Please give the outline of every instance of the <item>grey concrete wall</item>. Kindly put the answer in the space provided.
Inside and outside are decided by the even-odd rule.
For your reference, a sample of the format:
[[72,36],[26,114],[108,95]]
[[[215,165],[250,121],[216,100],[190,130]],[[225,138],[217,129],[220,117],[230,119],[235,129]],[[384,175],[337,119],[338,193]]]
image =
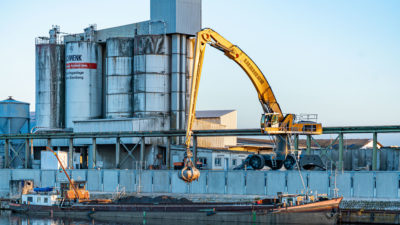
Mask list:
[[[338,194],[347,198],[383,198],[400,199],[399,191],[400,172],[375,171],[357,172],[332,173],[325,171],[301,171],[301,177],[299,171],[211,171],[203,170],[198,181],[188,184],[178,178],[178,171],[168,170],[146,170],[142,171],[132,170],[69,170],[68,174],[75,180],[87,180],[87,190],[98,192],[112,192],[123,190],[128,193],[138,192],[149,193],[181,193],[245,195],[263,195],[274,196],[277,192],[300,193],[304,190],[304,186],[310,190],[333,195],[335,188],[338,189]],[[16,180],[27,179],[34,180],[34,185],[39,187],[52,186],[59,186],[58,182],[66,180],[65,174],[51,170],[0,169],[0,196],[8,196],[10,180]]]
[[[344,164],[344,170],[349,171],[367,170],[371,170],[372,166],[372,149],[344,149]],[[377,167],[379,171],[400,171],[400,154],[399,150],[391,148],[380,148],[377,153]],[[328,149],[326,155],[320,150],[312,150],[312,154],[320,155],[326,163],[330,163],[331,160],[337,163],[339,159],[338,149]]]

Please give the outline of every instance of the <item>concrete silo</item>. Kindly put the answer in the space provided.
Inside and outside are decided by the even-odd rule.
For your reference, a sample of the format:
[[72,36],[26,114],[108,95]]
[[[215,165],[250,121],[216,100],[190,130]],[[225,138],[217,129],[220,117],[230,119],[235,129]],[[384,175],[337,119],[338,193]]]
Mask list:
[[133,57],[133,38],[111,38],[106,41],[107,56],[106,59],[106,118],[132,117],[133,107]]
[[55,26],[50,31],[50,38],[44,37],[40,37],[36,39],[36,111],[35,115],[36,119],[36,127],[53,129],[58,128],[63,128],[65,125],[64,119],[65,107],[65,85],[64,68],[65,64],[64,59],[65,57],[64,46],[59,39],[59,27]]
[[101,46],[92,40],[91,35],[92,37],[95,28],[91,27],[92,30],[85,29],[86,38],[82,41],[74,41],[66,43],[65,73],[66,85],[65,89],[66,95],[65,104],[66,110],[65,117],[66,123],[66,127],[71,128],[73,127],[73,121],[93,119],[101,117],[102,113],[102,55]]
[[140,35],[135,37],[134,42],[134,80],[133,84],[134,104],[134,114],[136,117],[157,116],[164,116],[169,114],[170,110],[170,40],[169,36],[163,35]]

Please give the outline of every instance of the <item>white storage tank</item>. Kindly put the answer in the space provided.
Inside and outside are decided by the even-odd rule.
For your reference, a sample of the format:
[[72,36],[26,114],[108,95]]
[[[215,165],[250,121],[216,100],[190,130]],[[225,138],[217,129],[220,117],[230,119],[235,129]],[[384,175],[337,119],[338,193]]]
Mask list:
[[65,72],[66,86],[65,109],[66,127],[73,128],[73,121],[93,119],[101,117],[102,113],[102,55],[101,46],[94,42],[90,41],[80,41],[76,42],[70,42],[66,43]]
[[134,80],[133,84],[134,106],[134,115],[138,117],[166,115],[169,114],[170,108],[170,38],[165,35],[141,35],[134,38]]
[[55,26],[50,31],[50,38],[40,37],[36,39],[36,110],[35,114],[36,122],[36,127],[53,129],[56,128],[63,128],[65,124],[64,120],[65,118],[64,111],[65,101],[65,85],[64,68],[65,64],[64,59],[65,57],[64,46],[58,38],[59,31],[59,27]]
[[133,42],[133,38],[111,38],[106,41],[107,56],[106,59],[106,118],[132,117],[133,101],[133,91],[132,93],[133,85]]

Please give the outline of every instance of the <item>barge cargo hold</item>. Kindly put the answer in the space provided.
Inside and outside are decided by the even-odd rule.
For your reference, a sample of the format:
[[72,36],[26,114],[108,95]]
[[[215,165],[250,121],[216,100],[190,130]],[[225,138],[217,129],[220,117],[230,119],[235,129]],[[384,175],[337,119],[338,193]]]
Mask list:
[[84,204],[76,203],[69,206],[62,206],[56,205],[50,206],[13,203],[9,203],[9,208],[14,212],[46,216],[77,218],[90,218],[100,220],[109,220],[123,222],[141,221],[146,220],[146,222],[164,220],[183,221],[192,220],[207,222],[230,222],[235,224],[244,223],[306,224],[336,224],[338,220],[338,209],[342,198],[335,198],[327,200],[313,202],[305,204],[292,206],[279,204],[221,204],[216,203],[212,204],[205,203],[171,204]]

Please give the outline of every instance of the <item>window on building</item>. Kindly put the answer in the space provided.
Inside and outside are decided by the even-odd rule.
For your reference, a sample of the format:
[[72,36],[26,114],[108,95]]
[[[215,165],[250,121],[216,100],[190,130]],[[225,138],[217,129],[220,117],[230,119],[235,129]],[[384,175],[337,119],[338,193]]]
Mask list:
[[48,203],[48,198],[44,198],[44,203]]
[[37,203],[40,203],[41,201],[41,197],[37,197]]
[[33,202],[33,197],[31,196],[30,195],[27,199],[28,202]]
[[207,158],[205,157],[199,157],[198,160],[200,162],[205,166],[207,165]]
[[236,166],[237,160],[236,159],[232,159],[232,165],[235,166]]
[[215,166],[221,166],[221,158],[215,158]]

